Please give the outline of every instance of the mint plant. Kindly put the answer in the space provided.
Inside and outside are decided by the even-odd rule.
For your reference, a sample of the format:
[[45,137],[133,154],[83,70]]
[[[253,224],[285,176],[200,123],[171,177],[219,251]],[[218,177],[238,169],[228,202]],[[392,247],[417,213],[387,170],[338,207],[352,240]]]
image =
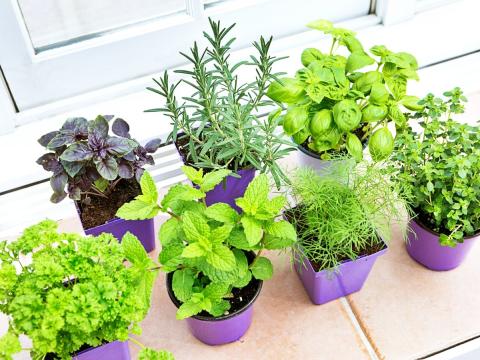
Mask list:
[[249,184],[243,197],[236,199],[236,204],[244,211],[240,215],[226,203],[217,203],[207,207],[205,203],[205,194],[232,172],[224,169],[203,174],[203,169],[198,170],[184,165],[183,170],[194,186],[179,184],[172,186],[158,205],[158,195],[146,171],[141,182],[150,183],[138,197],[120,208],[117,215],[127,220],[142,219],[153,217],[160,211],[169,214],[170,218],[161,226],[159,233],[162,250],[159,256],[162,271],[173,272],[172,288],[176,298],[182,303],[177,312],[177,319],[183,319],[205,311],[215,318],[227,313],[231,305],[228,299],[232,297],[232,289],[246,287],[253,279],[264,280],[270,279],[274,271],[270,260],[262,255],[264,250],[280,250],[292,246],[296,240],[296,234],[292,225],[284,220],[276,220],[287,200],[283,195],[268,199],[269,190],[268,177],[264,174],[259,175]]
[[[386,159],[392,153],[395,139],[387,126],[392,121],[398,129],[406,125],[404,109],[417,110],[421,108],[416,97],[407,95],[407,82],[411,79],[418,80],[417,70],[418,66],[415,56],[404,52],[395,53],[382,46],[373,46],[369,55],[352,31],[335,27],[330,21],[320,20],[308,24],[309,27],[320,31],[332,38],[332,44],[329,53],[323,53],[315,48],[308,48],[303,51],[301,60],[304,67],[298,70],[294,78],[284,77],[270,85],[267,95],[282,106],[286,106],[287,110],[282,120],[285,133],[292,136],[294,141],[316,153],[323,159],[330,159],[334,153],[348,153],[358,161],[362,160],[364,143],[368,142],[369,151],[374,161]],[[343,57],[344,48],[349,53]]]
[[[262,108],[274,103],[265,97],[268,86],[279,74],[273,73],[272,66],[281,59],[270,55],[271,38],[267,40],[261,37],[259,41],[252,43],[259,55],[252,55],[249,59],[231,64],[230,59],[230,51],[235,38],[229,37],[234,24],[225,29],[217,22],[210,19],[211,33],[203,32],[209,46],[202,51],[195,42],[189,54],[182,54],[192,65],[191,69],[175,71],[184,76],[179,82],[171,85],[167,72],[158,80],[154,80],[158,88],[147,88],[165,98],[166,104],[161,108],[146,110],[150,112],[162,112],[170,119],[173,129],[168,139],[175,141],[186,165],[212,170],[229,169],[235,171],[252,167],[262,172],[271,173],[278,187],[282,179],[288,180],[276,162],[294,149],[290,145],[277,130],[279,123],[279,112],[269,117],[262,117],[258,115]],[[248,82],[242,82],[237,73],[250,67],[256,74],[255,80]],[[190,87],[194,94],[179,100],[176,95],[177,89],[183,85]]]
[[467,100],[459,87],[444,93],[444,99],[429,94],[419,102],[424,108],[413,115],[422,128],[421,132],[414,131],[411,127],[407,128],[400,134],[394,157],[397,162],[398,180],[408,186],[414,210],[419,220],[430,229],[440,234],[440,245],[455,247],[457,243],[463,242],[466,236],[475,235],[480,229],[480,214],[478,194],[480,190],[480,127],[461,123],[452,119],[452,115],[464,113],[464,104]]
[[[129,233],[124,236],[121,244],[110,234],[103,234],[97,237],[85,237],[71,233],[58,233],[56,221],[46,220],[26,229],[21,237],[12,242],[0,241],[0,311],[10,317],[9,330],[0,340],[0,354],[3,359],[12,359],[12,355],[22,350],[18,336],[24,334],[32,340],[31,354],[33,359],[42,359],[49,353],[61,359],[68,359],[84,345],[95,347],[107,342],[129,340],[129,334],[141,334],[139,324],[148,312],[152,289],[158,270],[136,237]],[[168,358],[166,352],[142,349],[143,359],[157,359]],[[125,258],[130,265],[124,264]]]
[[53,191],[50,201],[57,203],[63,200],[67,195],[72,199],[88,203],[91,196],[96,196],[108,198],[120,180],[134,178],[139,180],[144,170],[143,167],[147,164],[154,165],[152,154],[160,147],[160,139],[154,139],[150,141],[144,147],[131,137],[128,123],[119,117],[112,122],[112,131],[116,136],[109,135],[109,122],[114,116],[99,116],[95,119],[89,121],[84,118],[79,117],[67,119],[59,130],[50,132],[39,138],[38,142],[50,152],[41,156],[37,161],[44,169],[53,173],[50,179],[50,183]]

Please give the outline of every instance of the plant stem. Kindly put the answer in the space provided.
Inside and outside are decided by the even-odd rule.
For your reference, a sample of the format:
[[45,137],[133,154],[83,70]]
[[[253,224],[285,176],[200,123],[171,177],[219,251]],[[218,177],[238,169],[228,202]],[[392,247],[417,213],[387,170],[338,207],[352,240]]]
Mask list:
[[257,252],[256,256],[252,262],[249,267],[250,269],[254,266],[257,261],[257,260],[260,256],[263,250],[264,249],[261,249]]
[[143,349],[144,347],[145,349],[145,345],[142,344],[142,343],[135,339],[131,337],[127,338],[138,346]]

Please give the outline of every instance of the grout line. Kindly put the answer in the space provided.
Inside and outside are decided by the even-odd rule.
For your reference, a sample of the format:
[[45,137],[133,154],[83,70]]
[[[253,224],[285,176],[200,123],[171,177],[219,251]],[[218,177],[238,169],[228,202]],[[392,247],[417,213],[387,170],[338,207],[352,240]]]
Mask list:
[[356,315],[351,303],[347,297],[343,297],[339,299],[339,300],[350,319],[352,324],[360,337],[364,346],[365,346],[372,360],[379,360],[383,358],[380,354],[378,350],[373,343],[373,342],[369,335],[364,326]]

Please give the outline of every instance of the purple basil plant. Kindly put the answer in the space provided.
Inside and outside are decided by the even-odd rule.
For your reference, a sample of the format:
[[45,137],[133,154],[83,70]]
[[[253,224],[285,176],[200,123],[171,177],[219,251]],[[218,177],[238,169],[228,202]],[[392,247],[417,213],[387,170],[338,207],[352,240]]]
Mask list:
[[91,195],[107,197],[121,179],[129,179],[135,177],[139,182],[144,170],[143,167],[147,164],[154,165],[154,160],[151,154],[159,148],[161,141],[157,139],[150,140],[146,145],[142,146],[130,136],[128,123],[119,117],[114,120],[112,126],[112,131],[116,136],[109,135],[109,121],[115,117],[111,115],[99,116],[94,120],[89,121],[84,118],[78,117],[67,119],[60,130],[47,133],[38,139],[39,143],[50,151],[40,157],[36,162],[46,170],[54,172],[49,181],[54,192],[50,198],[53,203],[57,203],[63,200],[67,195],[74,200],[81,200],[88,203]]

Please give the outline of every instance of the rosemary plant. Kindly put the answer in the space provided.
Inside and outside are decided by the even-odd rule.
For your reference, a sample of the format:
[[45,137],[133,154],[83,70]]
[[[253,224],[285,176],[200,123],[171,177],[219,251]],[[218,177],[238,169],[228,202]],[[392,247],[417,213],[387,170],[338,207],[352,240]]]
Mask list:
[[380,250],[392,238],[392,225],[400,224],[405,236],[408,218],[405,212],[408,207],[397,182],[390,181],[388,168],[373,164],[367,165],[362,163],[352,168],[352,163],[345,162],[345,166],[352,169],[342,169],[319,175],[311,168],[301,168],[295,173],[291,187],[293,197],[297,205],[287,212],[287,218],[295,225],[298,236],[298,243],[302,253],[311,261],[317,271],[336,268],[344,260],[354,260],[360,256],[370,254]]
[[[153,79],[159,88],[147,88],[163,96],[166,101],[165,107],[147,110],[149,112],[161,112],[166,114],[174,127],[168,139],[174,141],[184,157],[185,163],[194,167],[215,170],[224,168],[236,171],[246,168],[253,167],[262,172],[270,172],[278,187],[282,181],[287,179],[276,162],[293,149],[290,142],[276,131],[280,120],[280,111],[268,117],[259,116],[261,108],[273,103],[264,96],[270,84],[281,74],[273,72],[272,67],[280,58],[269,55],[272,38],[267,40],[262,37],[253,44],[258,53],[257,56],[251,56],[249,60],[231,64],[230,59],[231,46],[235,39],[228,36],[234,25],[224,28],[217,22],[210,19],[211,33],[203,33],[209,45],[202,51],[195,42],[189,54],[181,53],[192,65],[192,69],[175,71],[185,77],[175,84],[170,83],[167,71],[159,80]],[[243,82],[239,79],[238,70],[253,66],[256,75],[253,81]],[[177,87],[182,84],[193,89],[193,94],[179,101],[176,95]]]

